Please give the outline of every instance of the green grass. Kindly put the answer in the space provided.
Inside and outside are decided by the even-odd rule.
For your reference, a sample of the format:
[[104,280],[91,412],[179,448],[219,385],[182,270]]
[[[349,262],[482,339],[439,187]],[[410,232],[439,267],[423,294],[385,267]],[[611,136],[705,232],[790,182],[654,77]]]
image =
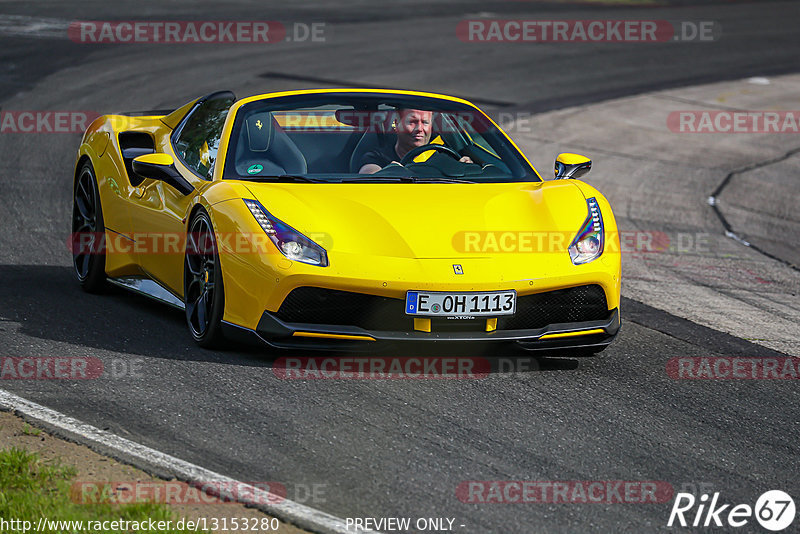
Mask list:
[[33,427],[27,423],[23,423],[22,428],[22,433],[26,435],[38,436],[41,434],[41,430]]
[[[44,517],[50,520],[82,521],[100,521],[121,519],[131,521],[162,520],[179,519],[167,505],[152,503],[139,503],[120,505],[106,502],[87,504],[81,504],[72,500],[70,488],[76,475],[76,470],[59,462],[45,462],[35,453],[31,453],[19,448],[13,447],[9,449],[0,450],[0,517],[7,521],[13,519],[32,521],[35,527],[39,518]],[[195,532],[183,530],[170,530],[165,532]],[[107,532],[124,532],[108,530]],[[149,532],[144,529],[138,532]]]

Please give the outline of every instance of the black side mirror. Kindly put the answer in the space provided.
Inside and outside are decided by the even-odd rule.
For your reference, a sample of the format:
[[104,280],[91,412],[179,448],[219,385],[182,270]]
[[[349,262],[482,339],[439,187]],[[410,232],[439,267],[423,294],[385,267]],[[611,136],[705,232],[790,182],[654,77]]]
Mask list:
[[139,156],[134,158],[132,162],[132,168],[135,174],[144,179],[147,178],[162,181],[173,187],[185,196],[191,194],[195,189],[178,171],[175,166],[173,158],[170,155],[162,153],[154,153]]
[[582,155],[569,153],[562,153],[557,158],[555,164],[555,179],[560,179],[579,178],[589,172],[592,163],[590,159]]

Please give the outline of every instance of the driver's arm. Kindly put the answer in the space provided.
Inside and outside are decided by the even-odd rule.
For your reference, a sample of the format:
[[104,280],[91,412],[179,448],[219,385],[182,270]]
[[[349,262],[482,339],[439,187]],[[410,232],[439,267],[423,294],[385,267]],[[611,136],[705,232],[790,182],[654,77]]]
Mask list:
[[381,167],[376,164],[366,164],[359,169],[359,174],[372,174],[378,171],[389,167],[393,165],[403,167],[401,163],[393,160],[385,167]]
[[367,163],[362,166],[359,170],[359,174],[372,174],[382,169],[379,165],[372,163]]

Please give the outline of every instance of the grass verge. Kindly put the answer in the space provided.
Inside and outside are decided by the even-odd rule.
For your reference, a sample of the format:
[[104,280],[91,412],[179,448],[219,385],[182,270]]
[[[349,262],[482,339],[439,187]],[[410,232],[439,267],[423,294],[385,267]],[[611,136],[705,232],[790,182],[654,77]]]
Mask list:
[[[0,450],[0,517],[22,521],[31,521],[35,526],[42,517],[61,522],[61,525],[49,525],[44,532],[61,532],[72,530],[62,522],[68,521],[97,522],[121,520],[143,522],[172,520],[174,525],[179,518],[166,505],[146,502],[119,505],[106,502],[93,503],[89,506],[74,502],[71,491],[71,483],[77,474],[76,469],[57,461],[43,461],[37,453],[14,447]],[[157,532],[179,533],[200,531],[168,529]],[[129,530],[110,530],[105,532],[129,532]],[[151,530],[139,530],[139,532],[148,532]]]

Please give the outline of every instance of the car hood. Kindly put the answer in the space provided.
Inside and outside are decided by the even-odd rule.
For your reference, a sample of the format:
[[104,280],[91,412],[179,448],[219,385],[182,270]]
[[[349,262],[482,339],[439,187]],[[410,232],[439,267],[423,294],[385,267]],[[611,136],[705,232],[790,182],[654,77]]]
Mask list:
[[329,252],[425,259],[486,256],[498,253],[530,252],[529,248],[515,247],[521,237],[535,235],[556,236],[547,242],[565,249],[587,216],[586,201],[579,188],[567,180],[547,182],[465,184],[419,183],[356,184],[282,183],[278,184],[248,183],[246,188],[270,213],[317,242]]

